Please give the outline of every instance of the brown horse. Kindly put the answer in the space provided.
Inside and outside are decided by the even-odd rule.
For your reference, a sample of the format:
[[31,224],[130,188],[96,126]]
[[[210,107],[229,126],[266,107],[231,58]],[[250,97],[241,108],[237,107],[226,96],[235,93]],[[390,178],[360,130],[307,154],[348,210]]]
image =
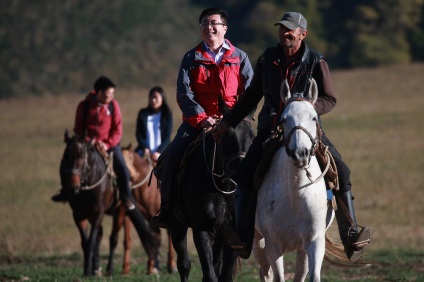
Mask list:
[[[66,146],[60,166],[60,175],[62,187],[67,194],[72,212],[74,221],[78,229],[81,239],[81,244],[84,255],[84,275],[88,276],[95,275],[101,275],[99,250],[103,232],[102,222],[107,210],[114,208],[114,196],[115,192],[112,177],[112,168],[111,161],[106,160],[99,152],[92,143],[82,141],[75,136],[71,138],[66,130],[64,138]],[[156,242],[151,233],[141,214],[136,208],[127,212],[135,226],[138,234],[148,256],[152,261],[157,255],[157,249]],[[88,222],[91,226],[90,232],[87,233]]]
[[[160,191],[157,187],[157,180],[154,175],[150,178],[154,164],[149,156],[140,157],[137,153],[131,150],[131,144],[122,149],[123,156],[129,170],[132,184],[132,193],[138,208],[148,222],[154,216],[156,211],[160,209]],[[107,271],[110,275],[113,270],[113,262],[114,252],[118,242],[118,237],[120,229],[124,226],[124,255],[122,269],[122,274],[128,274],[130,270],[130,257],[131,229],[132,225],[125,213],[124,206],[115,210],[113,217],[113,226],[110,238],[110,253]],[[167,229],[168,237],[168,246],[167,269],[169,273],[177,272],[171,237]],[[148,257],[147,268],[147,274],[158,274],[159,264],[159,260],[157,255],[154,259]],[[161,232],[159,228],[150,227],[159,249],[161,243]]]

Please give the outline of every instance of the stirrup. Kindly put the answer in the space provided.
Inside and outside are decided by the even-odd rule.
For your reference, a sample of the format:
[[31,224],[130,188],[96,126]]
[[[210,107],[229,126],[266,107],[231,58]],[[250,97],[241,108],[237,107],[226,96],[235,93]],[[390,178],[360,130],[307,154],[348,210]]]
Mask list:
[[370,243],[370,228],[368,227],[360,227],[362,228],[357,237],[356,242],[349,242],[349,246],[345,248],[346,254],[350,261],[355,261],[359,260],[363,253],[363,248]]
[[356,240],[356,242],[352,242],[351,245],[355,250],[361,250],[367,245],[370,243],[370,228],[365,226],[366,227],[362,227],[361,231],[360,231]]
[[251,249],[248,244],[242,241],[237,233],[236,229],[231,225],[229,224],[225,224],[224,227],[224,235],[228,245],[232,248],[237,255],[243,259],[247,259],[249,258],[251,253]]
[[[172,227],[172,214],[168,214],[168,217],[166,214],[167,212],[171,213],[170,212],[169,210],[164,212],[164,214],[161,213],[163,212],[163,208],[160,208],[150,220],[150,225],[153,227],[160,228],[164,228],[166,229]],[[166,208],[164,209],[165,211],[166,209]],[[165,219],[168,218],[168,220]]]

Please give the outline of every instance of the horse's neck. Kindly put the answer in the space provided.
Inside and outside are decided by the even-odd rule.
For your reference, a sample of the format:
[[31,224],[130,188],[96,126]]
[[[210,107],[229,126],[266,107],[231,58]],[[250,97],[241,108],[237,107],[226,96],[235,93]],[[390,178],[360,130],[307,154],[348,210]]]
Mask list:
[[[306,169],[295,166],[292,158],[288,156],[284,149],[278,151],[279,156],[278,161],[282,163],[274,164],[278,167],[283,167],[283,172],[281,175],[282,179],[281,179],[285,186],[292,188],[285,190],[289,194],[303,194],[308,187],[312,181],[319,178],[321,174],[321,170],[315,156],[311,157],[309,165]],[[309,178],[307,174],[310,174]]]

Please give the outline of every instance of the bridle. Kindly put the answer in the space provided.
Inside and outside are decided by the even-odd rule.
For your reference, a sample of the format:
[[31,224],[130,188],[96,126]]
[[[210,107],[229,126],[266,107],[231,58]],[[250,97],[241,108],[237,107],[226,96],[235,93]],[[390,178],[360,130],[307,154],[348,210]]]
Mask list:
[[[287,156],[292,157],[289,147],[288,148],[292,135],[298,130],[300,130],[307,134],[312,144],[309,150],[309,156],[307,164],[303,169],[305,170],[308,178],[311,182],[309,185],[313,184],[319,181],[327,172],[329,168],[330,163],[328,161],[325,169],[317,179],[313,180],[311,178],[311,174],[308,170],[311,158],[315,155],[318,148],[319,143],[321,142],[322,130],[319,124],[318,120],[316,120],[316,129],[317,133],[314,138],[311,133],[304,127],[300,125],[298,125],[292,128],[286,136],[284,130],[283,122],[278,128],[279,134],[283,139],[283,146],[286,150]],[[301,101],[305,101],[311,103],[308,99],[297,97],[295,98],[291,99],[287,102],[286,107],[290,102]]]
[[[83,164],[81,168],[74,168],[70,170],[71,178],[74,176],[79,176],[80,182],[79,180],[79,184],[74,186],[74,191],[77,195],[81,190],[90,190],[95,188],[103,182],[109,174],[111,174],[113,168],[112,167],[112,161],[109,161],[106,166],[105,170],[99,180],[95,182],[96,183],[90,185],[88,184],[84,185],[87,181],[88,183],[87,178],[90,174],[92,171],[90,166],[88,162],[88,157],[87,146],[83,146],[83,152],[84,160]],[[109,159],[113,159],[113,152],[109,155]]]

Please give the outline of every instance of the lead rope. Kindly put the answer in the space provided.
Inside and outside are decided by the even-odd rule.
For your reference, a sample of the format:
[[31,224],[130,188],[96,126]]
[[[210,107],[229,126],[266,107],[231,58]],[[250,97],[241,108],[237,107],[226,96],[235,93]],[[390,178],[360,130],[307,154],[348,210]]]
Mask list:
[[[328,161],[326,167],[319,177],[317,179],[313,180],[312,181],[312,176],[310,172],[309,172],[307,167],[304,168],[305,172],[306,171],[307,178],[312,182],[308,184],[301,187],[299,188],[303,188],[305,187],[316,183],[322,179],[324,177],[328,170],[330,166],[330,161]],[[329,160],[329,152],[327,151],[325,151],[327,160]]]

